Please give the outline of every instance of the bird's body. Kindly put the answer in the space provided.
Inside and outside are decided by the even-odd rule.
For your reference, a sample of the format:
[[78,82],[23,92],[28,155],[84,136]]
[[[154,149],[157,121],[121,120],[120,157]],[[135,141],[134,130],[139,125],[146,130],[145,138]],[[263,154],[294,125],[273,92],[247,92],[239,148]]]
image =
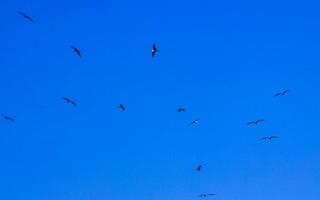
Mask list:
[[12,117],[5,115],[1,115],[4,119],[12,122],[15,122],[15,119]]
[[190,125],[195,125],[199,123],[199,121],[200,120],[197,119],[193,120],[193,121],[188,124]]
[[77,103],[69,98],[65,97],[62,98],[66,101],[65,102],[74,106],[78,105],[77,104]]
[[179,107],[177,110],[177,112],[185,112],[187,110],[183,107]]
[[284,96],[289,92],[292,90],[287,89],[283,91],[281,91],[279,92],[274,95],[275,97]]
[[195,169],[199,172],[202,170],[203,166],[201,165],[200,165]]
[[121,111],[125,111],[126,109],[124,105],[125,104],[120,104],[119,107]]
[[200,194],[199,197],[204,198],[210,196],[214,196],[217,194],[211,193],[203,193],[205,194]]
[[279,138],[278,136],[267,136],[263,137],[259,140],[267,141],[271,141],[271,140]]
[[18,15],[19,14],[22,16],[26,19],[30,21],[30,22],[34,22],[33,18],[30,16],[23,12],[18,11]]
[[71,45],[70,48],[72,48],[75,53],[80,57],[82,57],[80,49],[76,47]]
[[159,51],[156,46],[156,44],[153,44],[151,52],[152,52],[152,57],[155,57],[155,55],[158,51],[159,53]]
[[251,121],[246,124],[248,125],[256,125],[262,122],[264,122],[264,119],[260,119],[252,121]]

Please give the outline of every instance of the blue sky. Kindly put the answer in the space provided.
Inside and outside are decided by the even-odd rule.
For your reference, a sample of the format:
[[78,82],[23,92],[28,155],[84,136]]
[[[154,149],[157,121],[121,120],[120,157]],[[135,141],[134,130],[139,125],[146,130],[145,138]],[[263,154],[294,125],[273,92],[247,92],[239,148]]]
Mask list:
[[[268,200],[299,199],[318,200],[320,193],[320,155],[318,118],[320,109],[319,77],[320,15],[318,11],[320,3],[316,1],[275,0],[267,1],[211,1],[200,0],[196,1],[168,0],[159,1],[73,0],[68,1],[2,0],[0,4],[1,35],[0,74],[0,113],[16,117],[16,123],[0,120],[0,199],[23,200],[57,200],[129,200],[198,199],[197,195],[203,193],[217,193],[212,199],[225,200]],[[23,11],[34,17],[35,23],[30,23],[18,15],[16,11]],[[266,121],[258,126],[246,127],[246,122],[263,117]],[[280,139],[267,143],[258,140],[265,135],[279,135]],[[155,60],[151,58],[151,43],[156,43],[160,51]],[[77,101],[78,107],[73,107],[63,102],[62,96],[67,96]],[[83,57],[79,58],[69,49],[72,44],[82,49]],[[292,90],[287,96],[276,98],[272,94],[287,88]],[[121,102],[127,106],[127,112],[120,112],[117,107]],[[187,113],[177,113],[176,109],[181,105],[185,106]],[[199,163],[204,166],[202,173],[197,173],[194,169]],[[197,126],[187,126],[193,119],[201,119]]]

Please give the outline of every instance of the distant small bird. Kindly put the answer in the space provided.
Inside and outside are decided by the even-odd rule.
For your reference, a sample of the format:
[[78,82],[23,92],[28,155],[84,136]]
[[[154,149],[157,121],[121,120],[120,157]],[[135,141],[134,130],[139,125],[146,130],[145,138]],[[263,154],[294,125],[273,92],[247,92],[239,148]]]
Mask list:
[[278,136],[266,136],[264,137],[263,137],[259,140],[267,141],[267,140],[271,141],[271,140],[279,138]]
[[1,115],[4,119],[12,122],[15,122],[15,119],[9,116],[5,115]]
[[217,194],[211,193],[203,193],[205,194],[200,194],[199,197],[204,198],[208,197],[209,196],[214,196]]
[[183,107],[179,107],[177,110],[177,112],[185,112],[187,110]]
[[74,106],[78,105],[77,104],[77,103],[69,98],[65,97],[62,98],[66,101],[65,102],[70,104]]
[[264,122],[264,119],[260,119],[252,121],[251,121],[246,124],[248,125],[256,125],[262,122]]
[[26,19],[30,21],[30,22],[34,22],[33,18],[25,13],[23,12],[18,11],[17,13],[24,17]]
[[283,96],[287,94],[287,93],[291,91],[290,89],[285,89],[287,90],[281,91],[279,92],[274,95],[276,97]]
[[80,57],[82,57],[80,49],[76,47],[71,45],[70,48],[72,48],[75,53]]
[[195,169],[199,172],[202,170],[203,166],[201,165],[200,165]]
[[119,107],[121,110],[121,111],[125,111],[126,109],[124,105],[122,104],[120,104]]
[[153,44],[152,48],[151,52],[152,50],[152,57],[155,57],[155,55],[158,51],[159,53],[159,51],[156,46],[156,44]]
[[197,119],[193,120],[193,121],[188,124],[190,125],[195,125],[199,123],[199,121],[200,120]]

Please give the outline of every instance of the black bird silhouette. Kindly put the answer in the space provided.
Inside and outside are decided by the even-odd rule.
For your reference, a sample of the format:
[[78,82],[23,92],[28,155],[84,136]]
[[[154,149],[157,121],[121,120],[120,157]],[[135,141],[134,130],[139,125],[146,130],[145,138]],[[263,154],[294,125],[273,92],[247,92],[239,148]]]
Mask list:
[[290,89],[285,89],[287,90],[281,91],[279,92],[274,95],[276,97],[283,96],[287,94],[287,93],[291,91]]
[[152,57],[155,57],[155,55],[158,51],[159,53],[159,51],[156,46],[156,44],[153,44],[152,49]]
[[70,104],[74,106],[78,105],[77,104],[77,103],[69,98],[65,97],[62,98],[66,101],[65,102]]
[[200,194],[199,197],[204,198],[210,196],[214,196],[217,194],[211,193],[203,193],[205,194]]
[[17,13],[24,17],[26,19],[30,21],[30,22],[34,22],[33,18],[26,14],[26,13],[18,11]]
[[121,110],[121,111],[125,111],[126,109],[124,105],[122,104],[120,104],[119,107]]
[[265,141],[269,140],[270,142],[271,140],[279,138],[278,136],[264,136],[266,137],[262,137],[261,140]]
[[185,112],[187,110],[183,107],[181,107],[177,109],[177,112]]
[[9,116],[5,115],[1,115],[4,119],[12,122],[15,122],[15,119]]
[[75,53],[80,57],[82,57],[81,53],[79,48],[76,47],[71,45],[70,48],[72,48]]
[[256,125],[262,122],[264,122],[264,119],[260,119],[252,121],[251,121],[246,124],[248,125]]
[[190,125],[195,125],[199,123],[199,121],[200,120],[197,119],[193,120],[193,121],[188,124]]
[[200,165],[195,169],[199,172],[202,170],[203,166],[201,165]]

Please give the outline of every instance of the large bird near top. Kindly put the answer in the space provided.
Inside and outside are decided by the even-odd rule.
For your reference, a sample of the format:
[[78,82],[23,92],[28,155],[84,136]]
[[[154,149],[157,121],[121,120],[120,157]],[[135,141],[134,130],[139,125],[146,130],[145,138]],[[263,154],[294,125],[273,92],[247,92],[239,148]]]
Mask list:
[[71,105],[75,106],[78,104],[73,100],[71,100],[71,99],[67,97],[63,97],[63,98],[67,104],[71,104]]
[[80,57],[82,57],[80,49],[74,46],[70,45],[70,48],[73,49],[74,52]]
[[199,172],[202,170],[203,166],[201,164],[197,166],[196,170]]
[[17,13],[22,16],[26,19],[30,21],[30,22],[34,22],[33,18],[25,13],[24,12],[18,11]]
[[159,52],[159,51],[156,46],[156,44],[153,44],[151,52],[152,52],[152,57],[155,57],[156,53]]
[[179,107],[177,110],[177,112],[185,112],[187,110],[183,107]]
[[5,115],[1,115],[4,119],[12,122],[15,122],[15,119],[12,117]]
[[125,104],[120,104],[119,106],[120,110],[124,112],[126,109],[124,105]]

